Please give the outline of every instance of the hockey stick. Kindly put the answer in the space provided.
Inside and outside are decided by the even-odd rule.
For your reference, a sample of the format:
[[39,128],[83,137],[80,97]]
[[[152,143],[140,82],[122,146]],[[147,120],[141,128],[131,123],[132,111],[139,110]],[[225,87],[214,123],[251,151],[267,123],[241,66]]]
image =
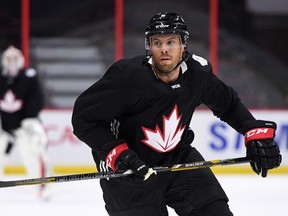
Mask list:
[[9,133],[4,130],[2,124],[2,118],[0,113],[0,133],[2,133],[8,137],[8,145],[15,142],[14,139],[14,137]]
[[[75,174],[60,176],[56,176],[40,178],[29,179],[9,181],[0,181],[0,188],[9,187],[29,185],[45,184],[50,183],[57,183],[75,181],[94,179],[100,179],[111,178],[124,177],[133,174],[133,170],[127,170],[125,171],[119,171],[115,172],[111,171],[104,173],[98,172],[79,174]],[[179,164],[168,166],[162,166],[152,168],[158,173],[171,172],[189,170],[205,168],[217,166],[231,165],[249,162],[249,160],[245,157],[236,158],[219,160],[204,161],[187,163]]]

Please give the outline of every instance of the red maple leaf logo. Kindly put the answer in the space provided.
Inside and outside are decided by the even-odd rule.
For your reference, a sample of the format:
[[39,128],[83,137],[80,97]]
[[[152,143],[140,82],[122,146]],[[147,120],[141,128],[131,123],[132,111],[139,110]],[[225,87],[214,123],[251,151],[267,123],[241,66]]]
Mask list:
[[176,104],[169,116],[170,117],[163,116],[163,133],[157,124],[155,130],[152,130],[148,128],[142,127],[142,129],[144,133],[146,139],[142,140],[141,141],[148,146],[158,152],[168,152],[174,149],[180,141],[185,128],[185,124],[184,126],[180,125],[180,120],[181,122],[182,115],[178,116],[178,108]]

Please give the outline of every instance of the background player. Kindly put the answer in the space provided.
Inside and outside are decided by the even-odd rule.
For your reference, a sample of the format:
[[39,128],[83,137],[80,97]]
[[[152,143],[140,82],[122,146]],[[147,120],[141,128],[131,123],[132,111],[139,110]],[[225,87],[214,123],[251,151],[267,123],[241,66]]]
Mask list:
[[191,144],[194,138],[194,133],[189,127],[194,110],[202,103],[211,109],[213,114],[245,136],[245,144],[247,148],[247,155],[251,160],[252,168],[256,173],[266,177],[268,170],[279,166],[281,162],[281,156],[277,145],[274,140],[276,124],[270,121],[256,120],[240,100],[234,89],[225,84],[214,75],[210,64],[206,59],[187,52],[187,41],[189,34],[185,23],[181,16],[175,13],[159,13],[152,17],[145,31],[146,56],[138,56],[134,58],[121,60],[112,65],[101,79],[81,94],[75,103],[72,119],[75,135],[91,147],[94,158],[99,170],[103,170],[108,165],[111,170],[124,169],[132,169],[136,172],[134,176],[122,178],[106,179],[100,181],[103,192],[107,213],[114,216],[168,215],[166,205],[172,207],[178,215],[193,216],[229,216],[233,215],[228,206],[228,198],[219,183],[210,169],[199,169],[189,172],[170,173],[166,175],[155,175],[151,167],[205,160]]
[[[39,114],[43,107],[43,96],[41,87],[38,78],[37,73],[33,68],[25,69],[24,66],[24,58],[22,52],[18,49],[10,45],[10,47],[2,53],[2,70],[0,76],[0,150],[0,171],[3,175],[4,168],[7,158],[14,146],[18,147],[27,173],[29,178],[33,178],[47,176],[51,176],[51,169],[46,150],[47,146],[47,137],[43,126],[39,118]],[[51,192],[50,185],[40,186],[39,195],[44,198],[49,198]]]

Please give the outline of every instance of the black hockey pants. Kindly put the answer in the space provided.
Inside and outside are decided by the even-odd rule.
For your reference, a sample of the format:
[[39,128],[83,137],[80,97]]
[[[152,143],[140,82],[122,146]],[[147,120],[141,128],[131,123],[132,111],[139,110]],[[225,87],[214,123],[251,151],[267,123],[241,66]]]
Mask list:
[[[233,216],[227,203],[228,199],[225,193],[212,172],[208,169],[199,169],[191,171],[186,171],[171,173],[164,173],[154,176],[143,183],[137,184],[130,184],[121,178],[106,179],[100,181],[103,192],[104,200],[106,204],[106,209],[110,216],[168,216],[167,205],[174,209],[178,215],[187,216]],[[204,160],[197,150],[189,146],[183,150],[171,155],[171,159],[167,159],[166,164],[170,164],[185,163]]]

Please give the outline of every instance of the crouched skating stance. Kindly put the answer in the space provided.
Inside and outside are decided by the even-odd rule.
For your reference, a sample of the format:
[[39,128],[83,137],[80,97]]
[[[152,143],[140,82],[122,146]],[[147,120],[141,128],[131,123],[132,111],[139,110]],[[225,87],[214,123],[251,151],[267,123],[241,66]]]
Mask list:
[[240,100],[236,92],[229,86],[225,84],[214,75],[210,63],[205,59],[187,51],[187,47],[189,34],[185,23],[181,16],[175,13],[159,13],[152,17],[146,29],[145,35],[146,55],[121,60],[113,64],[101,79],[81,94],[75,103],[72,119],[75,134],[91,148],[96,163],[99,170],[103,170],[108,165],[109,169],[133,169],[136,175],[123,178],[105,179],[100,181],[107,212],[112,216],[153,216],[168,215],[166,204],[174,209],[178,215],[188,216],[231,216],[232,214],[227,203],[228,199],[225,193],[210,169],[199,169],[191,171],[156,175],[150,167],[163,166],[170,164],[186,163],[205,160],[193,146],[194,133],[189,127],[192,116],[196,107],[203,103],[212,110],[213,114],[245,136],[248,157],[252,160],[251,164],[255,172],[265,177],[268,170],[277,167],[281,162],[281,156],[277,145],[274,140],[276,124],[270,121],[256,120]]

